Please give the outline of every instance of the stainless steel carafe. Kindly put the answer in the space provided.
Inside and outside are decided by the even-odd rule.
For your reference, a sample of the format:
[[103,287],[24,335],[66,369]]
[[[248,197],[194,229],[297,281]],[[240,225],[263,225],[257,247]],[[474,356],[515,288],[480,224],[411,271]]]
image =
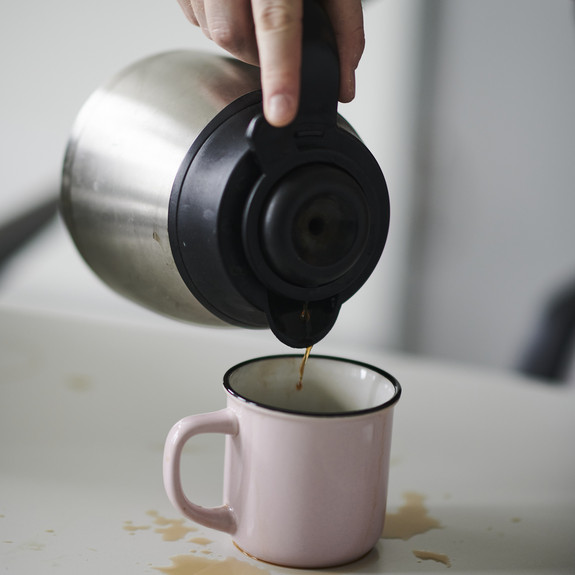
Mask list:
[[354,294],[371,274],[383,250],[389,226],[389,200],[385,180],[375,159],[337,110],[339,66],[334,36],[324,12],[316,2],[305,0],[301,102],[296,121],[284,128],[272,128],[262,116],[259,69],[229,58],[183,50],[154,56],[128,67],[91,96],[77,117],[64,159],[61,201],[63,217],[81,254],[97,274],[114,289],[149,308],[192,323],[271,329],[281,341],[292,347],[308,347],[323,338],[333,326],[342,303]]

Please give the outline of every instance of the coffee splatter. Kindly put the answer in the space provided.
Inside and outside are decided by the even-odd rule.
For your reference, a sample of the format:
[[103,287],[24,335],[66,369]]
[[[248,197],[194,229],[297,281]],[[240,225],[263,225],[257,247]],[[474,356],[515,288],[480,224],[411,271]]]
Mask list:
[[89,376],[81,374],[74,374],[69,376],[66,380],[66,385],[70,390],[78,392],[84,392],[88,391],[92,388],[93,384],[91,379]]
[[153,568],[163,573],[175,575],[194,575],[209,569],[210,575],[269,575],[269,571],[234,558],[227,558],[223,560],[216,560],[190,555],[181,555],[171,558],[172,565],[168,567],[155,567]]
[[185,519],[171,519],[160,516],[156,511],[148,511],[148,515],[154,518],[154,524],[158,526],[155,530],[155,532],[161,534],[164,541],[178,541],[184,539],[189,533],[197,531],[198,528],[185,524]]
[[421,550],[413,550],[413,554],[421,561],[426,560],[430,560],[441,563],[447,566],[447,567],[451,567],[451,562],[448,556],[444,554],[429,551]]
[[151,510],[146,513],[153,518],[152,525],[136,525],[131,521],[125,521],[123,529],[133,535],[138,531],[142,531],[151,529],[153,525],[157,526],[154,530],[155,533],[161,534],[164,541],[179,541],[185,538],[190,533],[195,532],[199,529],[190,525],[186,525],[186,520],[182,518],[174,519],[163,517],[156,511]]
[[204,537],[195,537],[189,540],[189,541],[198,545],[200,545],[204,546],[209,544],[213,541],[209,539]]
[[424,533],[432,529],[436,529],[442,527],[438,520],[430,516],[428,510],[424,505],[425,497],[415,492],[405,492],[403,496],[405,503],[399,508],[397,513],[390,513],[386,514],[385,522],[382,537],[386,539],[398,539],[407,540],[416,535]]
[[[221,560],[205,557],[212,554],[211,549],[191,549],[188,554],[175,556],[170,559],[172,564],[166,567],[152,567],[157,571],[174,575],[194,575],[205,570],[212,575],[269,575],[269,571],[263,569],[233,558],[228,558]],[[196,527],[185,525],[186,519],[172,519],[164,517],[154,510],[149,510],[146,514],[152,518],[152,525],[136,525],[131,521],[124,521],[124,529],[132,535],[137,531],[149,529],[153,526],[157,526],[153,532],[161,534],[164,541],[179,541],[184,539],[189,533],[199,531]],[[188,541],[198,546],[204,547],[214,542],[204,536],[195,536]]]
[[123,529],[128,532],[132,535],[137,531],[150,529],[150,525],[145,525],[137,526],[139,525],[134,525],[132,521],[125,521],[124,524]]

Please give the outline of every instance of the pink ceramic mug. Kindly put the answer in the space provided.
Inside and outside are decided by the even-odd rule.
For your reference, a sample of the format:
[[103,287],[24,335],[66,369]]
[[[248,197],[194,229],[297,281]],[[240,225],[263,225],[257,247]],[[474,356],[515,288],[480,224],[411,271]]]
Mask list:
[[[301,356],[275,356],[248,361],[232,368],[223,376],[228,406],[220,411],[186,417],[173,426],[166,441],[164,455],[164,483],[169,499],[179,511],[199,524],[230,533],[236,545],[248,555],[278,565],[312,568],[340,565],[354,560],[369,552],[381,536],[385,514],[393,410],[402,390],[395,378],[380,369],[358,362],[314,355],[307,361],[302,389],[297,389]],[[223,506],[215,508],[205,508],[191,502],[183,491],[180,474],[180,459],[183,446],[194,435],[213,432],[226,434]]]

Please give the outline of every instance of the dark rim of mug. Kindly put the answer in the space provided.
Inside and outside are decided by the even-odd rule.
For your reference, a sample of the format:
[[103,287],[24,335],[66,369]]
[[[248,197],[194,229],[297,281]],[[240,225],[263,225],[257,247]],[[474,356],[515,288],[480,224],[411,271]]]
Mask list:
[[308,417],[338,418],[364,415],[382,410],[396,403],[400,398],[402,391],[401,387],[397,379],[389,373],[372,365],[359,361],[340,357],[321,355],[314,355],[309,357],[308,362],[319,360],[337,361],[365,368],[382,376],[390,382],[395,387],[395,393],[390,399],[383,403],[370,408],[350,411],[332,412],[316,412],[295,410],[269,405],[250,398],[246,397],[233,388],[230,381],[232,374],[241,368],[247,365],[264,361],[279,359],[297,358],[302,359],[302,355],[292,354],[278,355],[280,354],[251,359],[240,363],[229,369],[224,375],[223,381],[225,389],[229,394],[245,403],[273,411]]

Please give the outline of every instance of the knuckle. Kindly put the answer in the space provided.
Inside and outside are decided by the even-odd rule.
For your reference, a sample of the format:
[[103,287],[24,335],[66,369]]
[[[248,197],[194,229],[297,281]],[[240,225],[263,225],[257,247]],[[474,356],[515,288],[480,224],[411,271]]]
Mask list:
[[229,52],[233,52],[238,49],[238,38],[232,27],[224,23],[220,23],[210,28],[210,34],[211,38],[216,44]]
[[177,0],[185,16],[188,20],[190,22],[195,26],[199,26],[199,22],[196,16],[193,8],[189,0]]
[[289,28],[296,24],[296,19],[294,11],[291,8],[289,3],[278,1],[269,1],[263,6],[259,15],[259,23],[262,30],[265,31],[274,32],[284,30]]
[[205,26],[200,23],[199,26],[202,32],[208,39],[212,39],[211,32],[209,28]]

